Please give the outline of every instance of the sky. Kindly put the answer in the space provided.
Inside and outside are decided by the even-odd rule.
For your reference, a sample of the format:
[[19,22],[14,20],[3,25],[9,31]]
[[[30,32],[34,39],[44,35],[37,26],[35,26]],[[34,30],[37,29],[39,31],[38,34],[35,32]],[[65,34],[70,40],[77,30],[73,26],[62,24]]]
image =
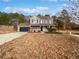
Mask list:
[[70,6],[73,4],[67,0],[0,0],[0,11],[2,12],[13,13],[17,13],[15,12],[20,13],[21,13],[25,15],[32,15],[43,14],[41,15],[47,14],[54,15],[58,12],[64,7],[66,6]]

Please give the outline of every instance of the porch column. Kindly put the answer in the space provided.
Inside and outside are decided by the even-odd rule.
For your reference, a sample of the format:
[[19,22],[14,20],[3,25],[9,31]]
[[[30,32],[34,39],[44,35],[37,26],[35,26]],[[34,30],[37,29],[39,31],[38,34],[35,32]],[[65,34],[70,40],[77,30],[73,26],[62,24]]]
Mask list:
[[49,29],[51,27],[49,24]]
[[30,33],[31,31],[31,25],[30,27]]
[[41,25],[40,27],[40,33],[41,31]]

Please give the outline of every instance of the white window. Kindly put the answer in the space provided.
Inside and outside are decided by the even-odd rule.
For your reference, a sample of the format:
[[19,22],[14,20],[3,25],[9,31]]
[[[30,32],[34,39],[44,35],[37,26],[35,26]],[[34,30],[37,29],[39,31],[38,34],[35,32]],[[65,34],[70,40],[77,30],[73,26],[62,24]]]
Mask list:
[[41,20],[39,18],[38,20],[38,24],[41,24]]
[[41,19],[41,25],[43,23]]
[[45,24],[45,20],[42,20],[42,24]]
[[31,19],[30,24],[33,24],[33,19]]
[[53,21],[49,20],[49,24],[52,24],[52,22]]
[[33,20],[33,24],[37,24],[37,20]]
[[48,21],[46,19],[46,24],[48,24]]
[[40,24],[40,20],[38,18],[37,20],[37,24]]
[[39,19],[37,20],[38,24],[41,24],[41,20]]

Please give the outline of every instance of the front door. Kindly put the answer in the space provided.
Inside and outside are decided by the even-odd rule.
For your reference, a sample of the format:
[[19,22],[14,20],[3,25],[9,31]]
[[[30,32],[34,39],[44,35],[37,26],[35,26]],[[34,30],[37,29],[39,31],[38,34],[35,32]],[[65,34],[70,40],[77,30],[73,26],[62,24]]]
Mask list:
[[41,31],[43,31],[43,26],[41,26]]

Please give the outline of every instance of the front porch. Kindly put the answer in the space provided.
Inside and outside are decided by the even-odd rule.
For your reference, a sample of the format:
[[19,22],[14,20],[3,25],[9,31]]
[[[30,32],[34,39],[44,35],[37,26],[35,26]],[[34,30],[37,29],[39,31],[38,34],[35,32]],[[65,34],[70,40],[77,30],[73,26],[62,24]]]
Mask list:
[[17,31],[20,32],[49,32],[49,29],[52,29],[57,28],[53,25],[31,25],[25,24],[21,24],[17,26]]
[[48,29],[46,29],[52,27],[53,29],[53,26],[31,26],[30,28],[30,32],[48,32]]

